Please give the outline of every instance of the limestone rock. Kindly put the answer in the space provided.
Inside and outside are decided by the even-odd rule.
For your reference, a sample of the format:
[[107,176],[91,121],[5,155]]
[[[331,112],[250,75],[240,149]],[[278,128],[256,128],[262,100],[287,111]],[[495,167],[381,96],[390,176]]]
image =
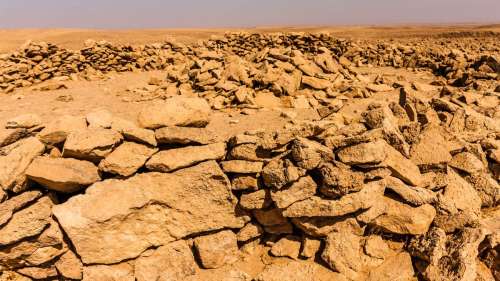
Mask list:
[[301,178],[296,182],[291,185],[288,189],[284,189],[271,193],[271,197],[274,202],[278,208],[284,209],[296,202],[304,200],[309,198],[313,196],[316,192],[317,186],[313,179],[309,176]]
[[26,187],[26,179],[25,172],[32,160],[43,153],[45,149],[45,145],[43,144],[35,138],[29,138],[22,141],[6,156],[0,156],[0,187],[5,190],[10,190],[17,192],[24,190]]
[[335,157],[331,149],[316,142],[303,138],[297,138],[292,145],[291,151],[293,159],[299,167],[309,170],[316,168],[322,162],[328,162],[334,160]]
[[18,128],[22,128],[27,129],[32,128],[38,126],[42,124],[41,118],[38,115],[34,114],[24,114],[8,120],[7,119],[6,126],[4,127],[13,129]]
[[222,168],[224,172],[229,173],[234,173],[251,174],[260,173],[262,170],[263,163],[261,162],[257,162],[241,160],[232,160],[228,161],[224,161],[220,163]]
[[249,240],[254,239],[261,236],[264,232],[261,226],[256,223],[252,222],[251,222],[247,224],[237,233],[237,241],[240,242],[245,242]]
[[15,142],[27,135],[27,131],[26,130],[21,128],[13,129],[6,129],[0,128],[0,147],[6,146]]
[[201,98],[196,98],[180,97],[181,96],[168,99],[162,103],[158,103],[143,110],[139,113],[138,118],[139,125],[144,128],[151,129],[155,129],[163,127],[179,126],[184,127],[205,127],[210,121],[211,109],[207,102]]
[[338,165],[334,165],[330,163],[326,163],[319,168],[322,178],[322,185],[319,191],[326,196],[336,198],[346,195],[353,192],[357,192],[361,190],[364,186],[364,180],[365,176],[359,172],[355,172],[345,167]]
[[294,165],[290,160],[286,159],[274,159],[269,162],[262,170],[262,178],[265,185],[271,188],[280,189],[287,185],[296,181],[302,176],[305,175],[305,172]]
[[74,131],[83,130],[87,127],[87,123],[84,117],[79,117],[66,115],[59,118],[48,123],[45,127],[37,136],[42,142],[46,144],[53,145],[58,144],[64,142],[69,134]]
[[8,222],[14,213],[19,210],[23,208],[43,195],[40,191],[27,191],[13,197],[6,201],[0,204],[0,226],[1,226]]
[[58,273],[55,267],[51,265],[44,267],[25,267],[17,270],[17,272],[36,280],[41,280],[39,279],[45,280],[57,277]]
[[32,281],[32,279],[17,273],[13,271],[3,271],[1,275],[0,276],[0,281]]
[[213,268],[218,268],[228,264],[234,263],[238,258],[237,236],[230,230],[225,230],[214,234],[198,237],[194,239],[194,246],[203,267],[208,269]]
[[212,131],[205,128],[181,127],[163,127],[155,131],[155,136],[159,144],[171,144],[194,145],[203,145],[217,142],[217,138],[216,134]]
[[31,180],[36,182],[50,190],[66,193],[72,193],[101,180],[96,166],[92,162],[66,158],[36,157],[26,171],[26,176]]
[[158,151],[158,149],[149,147],[144,145],[131,142],[125,142],[120,145],[104,159],[99,163],[99,170],[106,172],[123,176],[130,176],[134,174],[137,170],[141,168],[152,155]]
[[248,210],[257,209],[264,209],[270,206],[272,202],[270,196],[269,190],[262,189],[254,192],[241,195],[239,202],[239,205],[243,208]]
[[99,128],[110,129],[112,125],[113,116],[112,115],[108,110],[104,109],[99,109],[91,112],[86,115],[86,119],[89,128]]
[[63,156],[66,157],[73,157],[73,158],[98,162],[112,152],[113,149],[121,142],[123,138],[121,134],[113,130],[98,128],[90,128],[83,130],[75,131],[69,134],[64,145]]
[[463,152],[457,154],[453,156],[453,158],[449,164],[452,167],[470,174],[479,172],[484,169],[484,166],[480,159],[479,160],[476,156],[469,152]]
[[155,132],[152,130],[144,129],[139,127],[132,122],[122,119],[114,117],[112,121],[111,129],[116,131],[122,134],[125,139],[126,140],[146,144],[146,145],[157,146],[157,142],[155,136]]
[[419,135],[419,139],[418,143],[414,144],[411,149],[410,153],[412,162],[420,166],[420,165],[429,166],[441,164],[451,161],[452,157],[449,150],[449,145],[443,135],[444,133],[438,126],[430,125],[423,130],[423,132]]
[[316,257],[316,256],[319,251],[321,247],[321,240],[313,239],[308,237],[304,237],[302,241],[302,248],[300,256],[304,258],[310,259]]
[[411,258],[409,254],[404,252],[396,255],[387,259],[383,264],[376,268],[370,271],[366,280],[369,281],[397,280],[404,281],[414,281],[414,272]]
[[413,205],[419,206],[425,204],[431,204],[437,202],[437,196],[431,191],[427,189],[420,187],[409,186],[404,183],[400,180],[394,177],[387,177],[386,180],[387,185],[387,189],[391,190],[398,194],[404,201]]
[[55,264],[56,269],[63,277],[71,279],[82,280],[82,272],[83,264],[74,253],[70,250],[69,250],[59,258]]
[[129,263],[125,262],[117,264],[109,265],[99,265],[85,266],[83,269],[83,281],[135,281],[134,270],[134,265]]
[[235,212],[236,202],[230,191],[229,181],[214,161],[208,161],[193,167],[181,170],[170,174],[152,173],[139,174],[127,180],[108,180],[94,184],[86,190],[86,194],[72,197],[68,201],[53,208],[54,214],[72,242],[84,263],[98,263],[109,264],[136,257],[151,246],[160,246],[195,233],[218,230],[226,227],[241,228],[245,223],[245,217],[238,217]]
[[385,160],[387,156],[385,150],[385,146],[384,141],[378,139],[378,141],[366,143],[363,143],[345,148],[338,152],[338,156],[341,161],[349,165],[377,164]]
[[213,160],[219,160],[225,157],[226,151],[226,143],[215,143],[202,146],[192,146],[161,151],[152,156],[146,164],[147,168],[152,171],[165,172],[170,172],[179,169],[189,167],[204,161]]
[[331,86],[332,83],[330,81],[313,77],[307,76],[303,76],[302,79],[302,83],[314,89],[320,90],[324,90]]
[[255,190],[259,189],[259,183],[257,177],[250,175],[246,175],[242,174],[244,175],[235,175],[231,180],[231,186],[232,190]]
[[272,246],[270,252],[273,256],[280,257],[288,257],[292,259],[298,259],[299,254],[301,246],[300,238],[293,236],[290,235],[282,238]]
[[162,246],[155,250],[151,250],[144,253],[135,261],[135,277],[137,281],[147,281],[151,280],[168,281],[178,281],[185,280],[186,277],[195,274],[197,267],[191,250],[183,239],[166,245]]
[[280,263],[274,263],[266,267],[255,279],[255,281],[281,281],[285,280],[290,281],[302,281],[306,280],[325,281],[346,281],[348,280],[341,274],[331,271],[313,262],[288,260]]

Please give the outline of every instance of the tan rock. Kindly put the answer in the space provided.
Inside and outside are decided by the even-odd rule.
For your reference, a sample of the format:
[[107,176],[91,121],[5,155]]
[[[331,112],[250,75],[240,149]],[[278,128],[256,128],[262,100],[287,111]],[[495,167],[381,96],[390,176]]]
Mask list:
[[36,280],[40,280],[40,279],[44,280],[52,278],[57,277],[58,274],[56,269],[54,266],[50,265],[51,266],[43,267],[26,267],[19,269],[17,269],[17,272],[21,274],[29,277]]
[[83,130],[87,127],[87,123],[84,117],[80,117],[65,115],[48,123],[45,127],[37,136],[43,143],[52,145],[61,143],[65,141],[68,135],[72,132],[79,130]]
[[155,131],[155,136],[159,144],[171,144],[194,145],[202,145],[209,144],[217,142],[217,137],[214,131],[204,128],[180,127],[163,127]]
[[466,177],[466,179],[476,190],[481,199],[482,203],[482,207],[492,207],[497,205],[500,200],[500,185],[487,173],[475,173]]
[[278,208],[284,209],[288,207],[297,201],[301,201],[309,198],[315,195],[316,193],[317,186],[313,179],[309,176],[300,178],[297,182],[294,182],[288,189],[284,189],[271,193],[271,197],[274,202]]
[[333,84],[329,81],[324,79],[321,79],[304,75],[303,77],[302,75],[302,83],[314,89],[319,90],[324,90],[331,86]]
[[195,165],[201,162],[211,160],[219,160],[225,157],[226,151],[226,143],[215,143],[202,146],[192,146],[180,148],[165,150],[159,152],[154,155],[147,161],[146,166],[150,171],[165,172],[169,172]]
[[229,173],[255,174],[261,172],[262,170],[263,163],[261,162],[256,162],[240,160],[231,160],[229,161],[224,161],[220,163],[222,168],[224,172]]
[[288,257],[292,259],[298,259],[299,253],[300,253],[301,243],[299,238],[298,237],[289,235],[289,236],[284,237],[282,238],[272,246],[270,252],[273,256],[280,257]]
[[264,232],[261,226],[256,223],[252,222],[246,224],[242,229],[241,228],[237,234],[237,241],[240,242],[245,242],[256,238],[261,236]]
[[322,178],[322,185],[320,191],[323,195],[334,198],[337,198],[353,192],[357,192],[361,190],[364,186],[364,181],[365,177],[363,173],[353,171],[347,167],[343,167],[338,164],[334,165],[330,163],[326,163],[319,168]]
[[114,148],[121,142],[123,138],[121,134],[113,130],[98,128],[89,128],[84,130],[74,131],[69,134],[64,145],[63,154],[64,157],[72,157],[78,159],[87,160],[95,162],[99,161],[111,153]]
[[379,140],[373,142],[363,143],[348,147],[343,149],[338,152],[338,156],[341,161],[349,165],[377,164],[380,163],[386,159],[387,155],[385,151],[385,145],[383,140]]
[[393,191],[399,195],[404,201],[413,205],[419,206],[425,204],[431,204],[437,201],[437,197],[432,191],[425,188],[419,187],[409,186],[400,180],[394,177],[386,177],[387,188]]
[[331,200],[325,199],[315,196],[305,200],[297,202],[288,207],[282,214],[286,217],[311,217],[326,216],[330,217],[346,215],[360,210],[364,210],[368,209],[377,203],[377,201],[381,199],[385,188],[383,180],[376,182],[371,182],[367,184],[365,188],[358,192],[346,195],[337,200]]
[[283,217],[282,212],[280,209],[275,208],[267,210],[263,210],[257,209],[253,211],[254,216],[261,225],[268,226],[283,225],[288,223],[287,219]]
[[113,116],[112,115],[108,110],[104,109],[96,109],[98,110],[94,110],[86,115],[86,119],[89,128],[99,128],[110,129],[112,125]]
[[13,129],[8,129],[0,128],[0,147],[6,146],[15,142],[19,140],[27,135],[27,130],[21,128]]
[[48,189],[65,193],[72,193],[101,180],[96,166],[91,162],[73,159],[63,158],[41,157],[35,158],[26,171],[26,175],[28,179],[38,183]]
[[11,190],[15,192],[18,192],[26,189],[26,179],[25,172],[32,160],[43,153],[45,149],[45,146],[35,138],[29,138],[22,141],[5,156],[0,156],[0,187],[5,190]]
[[214,234],[198,237],[194,239],[194,246],[203,267],[208,269],[221,267],[227,264],[231,264],[237,261],[238,255],[237,239],[235,234],[229,230],[225,230]]
[[308,237],[304,237],[302,241],[302,248],[300,256],[308,259],[315,258],[321,247],[321,240],[313,239]]
[[248,210],[257,209],[264,209],[268,207],[272,204],[271,198],[269,190],[262,189],[251,193],[243,194],[241,196],[239,201],[239,205],[243,208]]
[[131,142],[125,142],[120,145],[104,159],[99,163],[99,170],[106,172],[123,176],[130,176],[137,172],[137,170],[141,168],[152,155],[158,151],[158,149],[149,147],[144,145]]
[[0,276],[0,281],[32,281],[32,279],[17,273],[13,271],[3,271],[1,275]]
[[151,280],[168,281],[179,281],[183,280],[187,277],[195,274],[197,266],[190,248],[184,240],[180,240],[158,248],[158,249],[148,251],[142,254],[135,262],[135,277],[137,281],[147,281]]
[[69,250],[59,258],[55,264],[55,266],[60,275],[66,278],[71,279],[81,280],[82,278],[83,264],[74,253],[70,250]]
[[205,127],[210,121],[211,112],[208,103],[203,98],[190,98],[177,96],[169,99],[163,102],[149,106],[140,112],[138,116],[138,122],[141,127],[149,129],[155,129],[163,127],[179,126],[184,127]]
[[110,265],[99,265],[85,266],[83,269],[83,281],[135,281],[134,272],[134,266],[131,264],[126,262],[122,263]]
[[290,281],[302,281],[306,280],[323,281],[348,281],[343,275],[325,268],[314,262],[286,260],[278,263],[273,263],[265,268],[255,279],[255,281],[281,281],[285,280]]
[[396,255],[387,259],[383,264],[376,268],[371,270],[366,280],[369,281],[381,281],[388,280],[413,281],[415,272],[414,272],[411,258],[409,254],[404,252]]
[[410,154],[412,162],[418,165],[422,165],[426,166],[442,164],[451,161],[452,157],[449,150],[449,145],[443,135],[444,134],[443,130],[439,126],[431,125],[426,127],[419,136],[419,141],[412,146]]
[[15,213],[9,221],[5,225],[0,228],[0,246],[6,246],[17,242],[23,239],[40,234],[47,226],[50,222],[51,210],[53,203],[48,197],[43,197],[30,206]]
[[43,195],[40,191],[27,191],[13,197],[6,201],[0,204],[0,226],[1,226],[8,222],[11,218],[14,213],[19,210],[23,208]]
[[85,194],[72,197],[68,201],[53,208],[54,214],[72,242],[84,263],[114,263],[127,259],[134,258],[150,247],[164,245],[172,241],[197,233],[227,228],[242,228],[247,218],[238,216],[235,212],[236,202],[230,191],[229,181],[214,161],[208,161],[193,167],[181,170],[170,174],[152,173],[139,174],[127,180],[108,180],[97,183],[87,189]]
[[232,178],[231,182],[231,186],[232,190],[257,190],[259,187],[259,185],[257,177],[252,175],[236,175]]
[[479,172],[483,170],[484,170],[484,166],[480,159],[479,159],[473,154],[469,152],[463,152],[455,155],[453,157],[449,164],[452,167],[470,174]]
[[303,138],[298,138],[294,140],[292,146],[291,151],[293,159],[299,167],[309,170],[316,168],[322,162],[328,162],[333,161],[335,157],[331,149],[316,142]]
[[24,114],[8,120],[7,119],[6,126],[4,127],[13,129],[18,128],[22,128],[27,129],[38,126],[42,124],[41,118],[36,114]]
[[126,140],[145,144],[153,146],[157,146],[157,142],[155,136],[155,131],[141,128],[132,122],[119,118],[113,117],[111,129],[116,131],[122,134],[125,139]]

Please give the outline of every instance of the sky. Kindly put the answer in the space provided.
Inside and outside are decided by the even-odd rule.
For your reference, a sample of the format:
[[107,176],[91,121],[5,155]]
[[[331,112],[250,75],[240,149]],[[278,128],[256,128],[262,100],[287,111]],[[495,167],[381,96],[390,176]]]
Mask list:
[[376,25],[426,23],[500,23],[500,0],[176,0],[22,0],[0,0],[0,28],[163,28],[230,27],[332,25]]

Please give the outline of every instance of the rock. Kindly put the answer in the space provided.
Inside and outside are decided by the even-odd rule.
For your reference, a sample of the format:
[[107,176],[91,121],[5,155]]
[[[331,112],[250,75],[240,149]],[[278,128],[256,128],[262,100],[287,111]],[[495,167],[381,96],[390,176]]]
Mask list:
[[261,149],[260,148],[257,144],[242,144],[231,148],[228,158],[234,160],[260,161],[267,158],[271,158],[271,156],[269,152]]
[[14,269],[29,266],[38,266],[49,263],[67,251],[67,247],[63,240],[63,235],[57,223],[49,218],[49,226],[39,235],[27,238],[20,241],[1,248],[0,251],[0,267],[5,266],[3,267]]
[[306,237],[302,240],[302,248],[300,256],[308,259],[315,258],[321,247],[321,240],[314,239]]
[[53,207],[53,212],[75,247],[84,264],[95,263],[109,264],[137,257],[145,250],[151,247],[160,246],[193,234],[225,228],[242,228],[247,218],[238,216],[235,212],[236,202],[230,191],[229,181],[213,160],[169,174],[153,173],[139,174],[126,180],[108,180],[94,184],[86,190],[86,194],[74,196],[64,203]]
[[134,271],[134,267],[132,264],[124,262],[124,263],[115,264],[111,265],[99,265],[85,266],[83,269],[83,281],[135,281]]
[[56,269],[62,276],[66,278],[71,279],[82,280],[82,271],[83,265],[76,255],[70,250],[69,250],[59,258],[55,264]]
[[56,268],[53,266],[48,266],[46,267],[25,267],[17,270],[17,272],[23,275],[27,276],[36,280],[42,279],[45,280],[57,277],[58,274]]
[[104,158],[121,142],[123,138],[121,134],[113,130],[98,128],[88,128],[88,129],[71,132],[68,136],[64,145],[63,154],[64,157],[73,157],[73,158],[97,162]]
[[414,280],[414,272],[411,257],[408,253],[403,252],[396,255],[387,259],[382,265],[370,271],[366,280],[369,281],[399,280],[404,281],[410,281]]
[[291,149],[292,157],[299,167],[309,170],[316,168],[322,162],[328,162],[334,160],[335,157],[331,149],[316,142],[303,138],[298,138],[294,140]]
[[232,178],[231,183],[231,189],[234,190],[255,190],[259,189],[259,185],[257,177],[250,175],[246,175],[242,174],[244,175],[236,175]]
[[410,154],[411,156],[410,158],[413,163],[419,166],[433,166],[449,162],[452,158],[451,153],[450,155],[449,145],[444,137],[444,132],[440,127],[433,125],[428,125],[422,132],[419,136],[419,141],[412,146]]
[[45,127],[37,136],[42,142],[49,145],[53,145],[61,143],[65,141],[68,135],[72,132],[87,129],[87,123],[84,117],[80,117],[65,115],[48,123]]
[[1,275],[0,276],[0,281],[32,281],[32,279],[17,273],[13,271],[3,271]]
[[88,124],[89,128],[99,128],[110,129],[112,125],[113,116],[112,115],[108,110],[104,109],[99,109],[91,112],[86,115],[86,120]]
[[7,194],[4,190],[0,188],[0,203],[6,200],[7,198]]
[[322,185],[320,189],[320,192],[325,195],[332,198],[338,198],[353,192],[357,192],[361,190],[364,186],[364,181],[365,177],[362,173],[353,171],[341,165],[335,165],[330,163],[326,163],[320,167],[319,170],[322,177]]
[[261,174],[264,184],[270,188],[280,189],[287,185],[296,181],[302,176],[305,175],[305,171],[303,171],[294,165],[290,160],[286,159],[278,159],[271,160],[263,169]]
[[65,193],[72,193],[101,180],[96,166],[91,162],[73,159],[44,157],[37,157],[32,162],[26,171],[26,175],[28,179],[38,183],[48,189]]
[[484,166],[480,159],[477,158],[474,154],[467,152],[463,152],[457,154],[453,156],[453,158],[449,164],[449,166],[453,167],[457,169],[465,172],[470,174],[479,172],[483,170],[484,170]]
[[482,207],[493,207],[497,205],[500,200],[500,187],[498,183],[487,173],[475,173],[466,177],[466,179],[476,190],[482,202]]
[[411,205],[418,206],[425,204],[431,204],[437,202],[437,196],[430,190],[420,187],[409,186],[404,183],[400,180],[394,177],[390,176],[386,178],[387,188],[393,191],[399,195],[404,201],[411,204]]
[[301,217],[292,219],[293,224],[296,226],[306,234],[312,237],[319,238],[323,238],[327,236],[332,232],[337,230],[340,227],[345,227],[346,225],[351,229],[355,229],[358,235],[362,235],[363,233],[356,219],[352,216],[342,216],[338,217]]
[[179,127],[163,127],[155,131],[155,136],[158,143],[163,144],[171,144],[194,145],[202,145],[209,144],[217,142],[217,138],[216,133],[212,131],[205,128]]
[[423,234],[427,232],[436,215],[436,211],[432,205],[426,204],[420,206],[416,208],[414,208],[387,197],[383,197],[383,202],[379,202],[385,206],[385,212],[376,218],[372,223],[372,224],[381,229],[390,233],[401,234],[409,234],[414,235]]
[[149,129],[155,129],[163,127],[179,126],[184,127],[205,127],[210,121],[211,109],[205,99],[199,98],[191,98],[178,96],[166,100],[166,101],[149,106],[140,112],[138,116],[138,122],[141,127]]
[[0,246],[6,246],[17,242],[23,239],[31,237],[40,234],[50,223],[51,210],[53,203],[48,197],[43,197],[30,206],[13,214],[10,220],[0,228]]
[[271,193],[271,197],[274,202],[278,208],[284,209],[296,202],[304,200],[309,198],[313,196],[316,192],[317,186],[313,179],[309,176],[301,178],[296,182],[291,185],[288,189],[284,189]]
[[225,230],[214,234],[198,237],[194,239],[194,246],[203,267],[208,269],[221,267],[227,264],[231,264],[237,261],[238,255],[237,239],[235,234],[229,230]]
[[240,242],[245,242],[256,238],[261,236],[264,232],[261,226],[256,223],[252,222],[246,224],[242,229],[241,228],[237,234],[237,241]]
[[379,140],[373,142],[363,143],[345,148],[339,151],[337,155],[342,162],[351,165],[379,164],[386,159],[387,155],[385,149],[386,145],[383,140]]
[[147,161],[146,166],[150,171],[165,172],[170,172],[175,170],[192,166],[204,161],[213,160],[219,160],[225,157],[226,151],[226,143],[215,143],[202,146],[192,146],[161,151],[155,154]]
[[270,252],[273,256],[280,257],[288,257],[292,259],[298,259],[299,253],[300,253],[301,243],[299,238],[294,236],[288,235],[290,236],[287,236],[282,238],[272,246]]
[[385,189],[385,185],[383,181],[379,181],[377,182],[370,182],[360,191],[346,195],[337,200],[331,200],[325,199],[315,196],[305,200],[297,202],[288,207],[282,214],[286,217],[314,217],[325,216],[330,217],[341,216],[356,212],[360,210],[365,210],[376,204],[381,198]]
[[299,261],[287,260],[282,262],[269,265],[255,278],[255,281],[281,281],[285,280],[290,281],[302,281],[306,280],[325,281],[346,281],[348,280],[341,274],[334,272],[323,267],[316,263],[304,261]]
[[26,129],[19,128],[15,129],[6,129],[0,128],[0,147],[6,146],[15,142],[19,140],[27,135],[27,133]]
[[4,127],[13,129],[20,128],[29,129],[38,126],[42,124],[41,118],[38,115],[34,114],[24,114],[8,120],[7,119],[6,126]]
[[151,148],[145,145],[135,143],[131,142],[125,142],[120,145],[104,159],[99,163],[99,170],[106,172],[123,176],[127,177],[132,175],[138,171],[146,162],[150,157],[159,150],[156,148]]
[[324,79],[321,79],[304,75],[303,77],[302,75],[302,83],[314,89],[319,90],[324,90],[331,86],[333,84],[329,81]]
[[229,160],[231,161],[226,161],[220,162],[222,169],[225,173],[234,173],[251,174],[260,173],[262,170],[263,163],[261,162],[257,162],[241,160]]
[[137,126],[133,123],[129,121],[114,117],[112,121],[111,129],[116,131],[122,134],[125,139],[126,140],[146,144],[146,145],[157,146],[157,142],[155,136],[155,132],[152,130],[144,129]]
[[371,83],[366,86],[366,88],[369,90],[375,92],[385,92],[394,90],[391,86],[384,84],[375,84]]
[[32,160],[43,153],[45,149],[45,145],[43,144],[35,138],[29,138],[22,141],[5,156],[0,156],[0,187],[5,190],[11,190],[15,192],[18,192],[26,189],[26,179],[25,172]]
[[253,214],[259,223],[260,224],[264,226],[272,226],[288,224],[288,220],[287,219],[283,217],[282,212],[280,209],[275,208],[267,210],[263,210],[259,209],[253,210]]
[[157,249],[148,251],[142,254],[135,262],[135,277],[137,281],[162,280],[177,280],[179,281],[184,280],[188,276],[194,275],[198,266],[195,261],[191,250],[185,241],[181,240],[160,247]]
[[0,204],[0,226],[1,226],[8,222],[11,218],[14,213],[19,210],[23,208],[32,202],[36,200],[42,196],[42,193],[39,191],[27,191],[13,197],[6,201]]
[[254,192],[241,195],[239,202],[239,205],[243,208],[248,210],[257,209],[264,209],[270,206],[272,202],[270,196],[269,190],[262,189]]

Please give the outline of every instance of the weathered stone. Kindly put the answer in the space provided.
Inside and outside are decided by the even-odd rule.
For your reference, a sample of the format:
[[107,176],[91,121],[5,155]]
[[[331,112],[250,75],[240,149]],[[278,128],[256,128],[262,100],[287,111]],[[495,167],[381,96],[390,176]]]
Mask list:
[[270,206],[272,202],[271,199],[269,190],[262,189],[251,193],[244,194],[240,197],[239,204],[242,208],[249,210],[256,209],[264,209]]
[[123,260],[138,257],[144,250],[154,246],[160,246],[192,234],[221,229],[226,227],[239,228],[245,224],[245,217],[238,217],[235,213],[236,201],[230,191],[229,181],[214,161],[208,161],[193,167],[181,170],[170,174],[152,173],[139,174],[127,180],[109,180],[97,183],[87,189],[85,194],[72,197],[68,201],[53,208],[54,214],[72,242],[84,263],[115,263]]
[[137,172],[146,162],[152,155],[158,151],[158,149],[149,147],[148,146],[131,142],[125,142],[120,145],[104,159],[99,163],[99,170],[106,172],[123,176],[130,176]]
[[158,143],[163,144],[171,144],[194,145],[202,145],[209,144],[217,142],[217,138],[216,133],[212,131],[205,128],[181,127],[163,127],[155,131],[155,136]]
[[279,263],[274,263],[266,267],[255,279],[255,281],[281,281],[285,280],[290,281],[302,281],[306,280],[325,281],[348,281],[343,275],[327,269],[313,262],[287,260]]
[[51,210],[53,203],[48,197],[43,197],[30,206],[15,213],[9,221],[5,225],[0,228],[0,246],[4,246],[12,244],[24,239],[40,234],[50,223]]
[[487,173],[475,173],[466,177],[467,181],[475,188],[482,202],[482,207],[492,207],[497,205],[500,201],[500,185]]
[[110,129],[112,125],[113,116],[112,115],[108,110],[104,109],[99,109],[91,112],[86,115],[86,119],[89,128],[99,128]]
[[380,140],[372,142],[363,143],[345,148],[338,152],[338,156],[341,161],[349,165],[377,164],[378,164],[385,160],[387,156],[385,150],[385,146],[384,141]]
[[83,130],[87,127],[87,123],[84,117],[79,117],[66,115],[59,118],[48,123],[45,127],[37,136],[42,142],[46,144],[53,145],[58,144],[64,142],[69,134],[74,131]]
[[0,147],[6,146],[15,142],[19,140],[27,135],[27,131],[26,130],[21,128],[13,129],[6,129],[0,128]]
[[235,234],[231,230],[226,230],[214,234],[198,237],[194,239],[194,246],[203,267],[208,269],[221,267],[227,264],[231,264],[237,261],[238,255],[237,239]]
[[121,142],[123,138],[121,134],[113,130],[98,128],[88,128],[88,129],[71,132],[67,137],[67,139],[64,145],[63,154],[64,157],[72,157],[78,159],[87,160],[97,162],[104,158]]
[[329,197],[336,198],[346,195],[353,192],[357,192],[361,190],[364,186],[364,180],[365,176],[359,172],[355,172],[345,167],[338,165],[334,165],[330,163],[326,163],[319,168],[322,178],[322,185],[320,189],[321,193]]
[[134,270],[133,264],[129,263],[118,263],[120,264],[106,265],[99,265],[85,266],[83,269],[83,281],[135,281]]
[[385,185],[383,181],[379,181],[377,182],[371,182],[367,184],[365,188],[358,192],[346,195],[337,200],[331,200],[325,199],[315,196],[305,200],[297,202],[288,207],[282,214],[286,217],[312,217],[325,216],[329,217],[340,216],[356,212],[360,210],[365,210],[376,204],[381,198],[385,189]]
[[480,159],[479,159],[473,154],[469,152],[463,152],[455,155],[453,157],[449,164],[450,166],[470,174],[479,172],[483,170],[484,170],[484,166]]
[[304,237],[302,241],[302,248],[300,256],[308,259],[315,258],[321,247],[321,240],[313,239],[308,237]]
[[0,226],[1,226],[8,222],[14,213],[32,202],[42,196],[42,193],[39,191],[27,191],[13,197],[6,201],[0,204]]
[[228,159],[229,158],[235,160],[259,161],[263,161],[262,160],[267,158],[271,158],[271,156],[269,152],[261,149],[260,148],[257,144],[242,144],[231,148]]
[[259,189],[259,185],[258,180],[256,176],[248,175],[236,175],[232,178],[231,182],[231,186],[232,190],[255,190]]
[[138,116],[139,125],[144,128],[151,129],[155,129],[163,127],[179,126],[184,127],[205,127],[210,121],[211,109],[205,99],[197,98],[179,97],[181,96],[168,99],[166,101],[149,106],[140,112]]
[[13,129],[18,128],[22,128],[27,129],[32,128],[38,126],[42,124],[41,118],[38,115],[34,114],[24,114],[8,120],[7,119],[6,126],[4,127]]
[[283,209],[298,201],[302,201],[311,197],[316,193],[317,186],[313,179],[309,176],[301,178],[296,182],[291,185],[288,189],[284,189],[271,193],[271,198],[275,203],[277,207]]
[[420,187],[409,186],[400,180],[394,177],[387,177],[386,180],[387,185],[387,189],[391,190],[398,194],[404,201],[412,205],[419,206],[425,204],[431,204],[437,201],[437,196],[430,190]]
[[322,238],[328,236],[332,231],[336,231],[340,227],[345,227],[346,225],[351,229],[356,230],[355,232],[359,235],[363,235],[363,232],[355,218],[352,216],[343,216],[339,217],[301,217],[292,219],[293,224],[303,231],[307,235],[317,238]]
[[443,135],[444,134],[443,130],[439,127],[434,125],[430,125],[423,130],[419,137],[418,143],[414,144],[411,149],[410,153],[412,162],[418,165],[429,166],[442,164],[451,161],[452,157],[449,150],[449,146],[446,140]]
[[0,276],[0,281],[32,281],[32,279],[17,273],[13,271],[3,271],[1,275]]
[[51,265],[44,267],[25,267],[17,270],[17,272],[21,274],[29,277],[36,280],[46,280],[52,278],[57,277],[58,273],[55,267]]
[[292,145],[291,150],[293,159],[299,167],[309,170],[316,168],[322,162],[328,162],[333,161],[335,157],[331,149],[316,142],[303,138],[296,138]]
[[252,222],[250,222],[241,229],[240,230],[237,234],[237,241],[240,242],[245,242],[249,240],[254,239],[261,236],[264,232],[261,226],[256,223]]
[[45,157],[37,157],[32,162],[26,171],[26,175],[28,179],[38,183],[48,189],[65,193],[72,193],[101,180],[96,166],[91,162],[73,159]]
[[225,157],[226,151],[226,143],[215,143],[202,146],[192,146],[161,151],[155,154],[147,161],[146,166],[150,171],[169,172],[179,169],[189,167],[204,161],[213,160],[219,160]]
[[220,163],[224,172],[229,173],[234,173],[251,174],[260,173],[262,170],[263,163],[261,162],[256,162],[240,160],[231,160],[229,161],[224,161]]
[[18,192],[26,189],[26,179],[25,172],[32,160],[43,153],[45,149],[45,145],[43,144],[35,138],[28,138],[28,139],[21,141],[18,146],[11,150],[9,154],[5,156],[0,156],[0,187],[5,190],[11,190],[15,192]]
[[70,250],[69,250],[59,258],[55,264],[56,269],[62,276],[66,278],[71,279],[82,280],[82,274],[83,264],[74,253]]
[[411,258],[409,254],[404,252],[396,255],[387,259],[383,264],[376,268],[370,271],[366,280],[369,281],[397,280],[406,281],[410,281],[415,280],[414,278],[415,272],[414,272]]
[[274,159],[265,166],[262,171],[262,178],[265,185],[271,188],[280,189],[289,184],[296,181],[306,173],[294,165],[290,160],[278,159]]
[[145,144],[153,146],[157,146],[157,142],[155,136],[155,132],[152,130],[144,129],[139,127],[132,122],[122,119],[114,117],[112,121],[111,129],[116,131],[122,134],[125,139],[126,140]]
[[261,225],[268,226],[283,225],[288,223],[287,219],[283,217],[282,212],[280,209],[274,208],[272,209],[266,210],[262,210],[258,209],[253,211],[254,216]]
[[300,238],[293,236],[290,235],[282,238],[272,246],[270,252],[273,256],[280,257],[288,257],[292,259],[298,259],[299,254],[301,246]]
[[187,277],[195,274],[197,266],[190,248],[184,240],[180,240],[160,247],[155,250],[151,250],[144,253],[135,261],[135,277],[137,281],[162,280],[166,281],[170,280],[174,281],[178,280],[179,281],[183,280]]

